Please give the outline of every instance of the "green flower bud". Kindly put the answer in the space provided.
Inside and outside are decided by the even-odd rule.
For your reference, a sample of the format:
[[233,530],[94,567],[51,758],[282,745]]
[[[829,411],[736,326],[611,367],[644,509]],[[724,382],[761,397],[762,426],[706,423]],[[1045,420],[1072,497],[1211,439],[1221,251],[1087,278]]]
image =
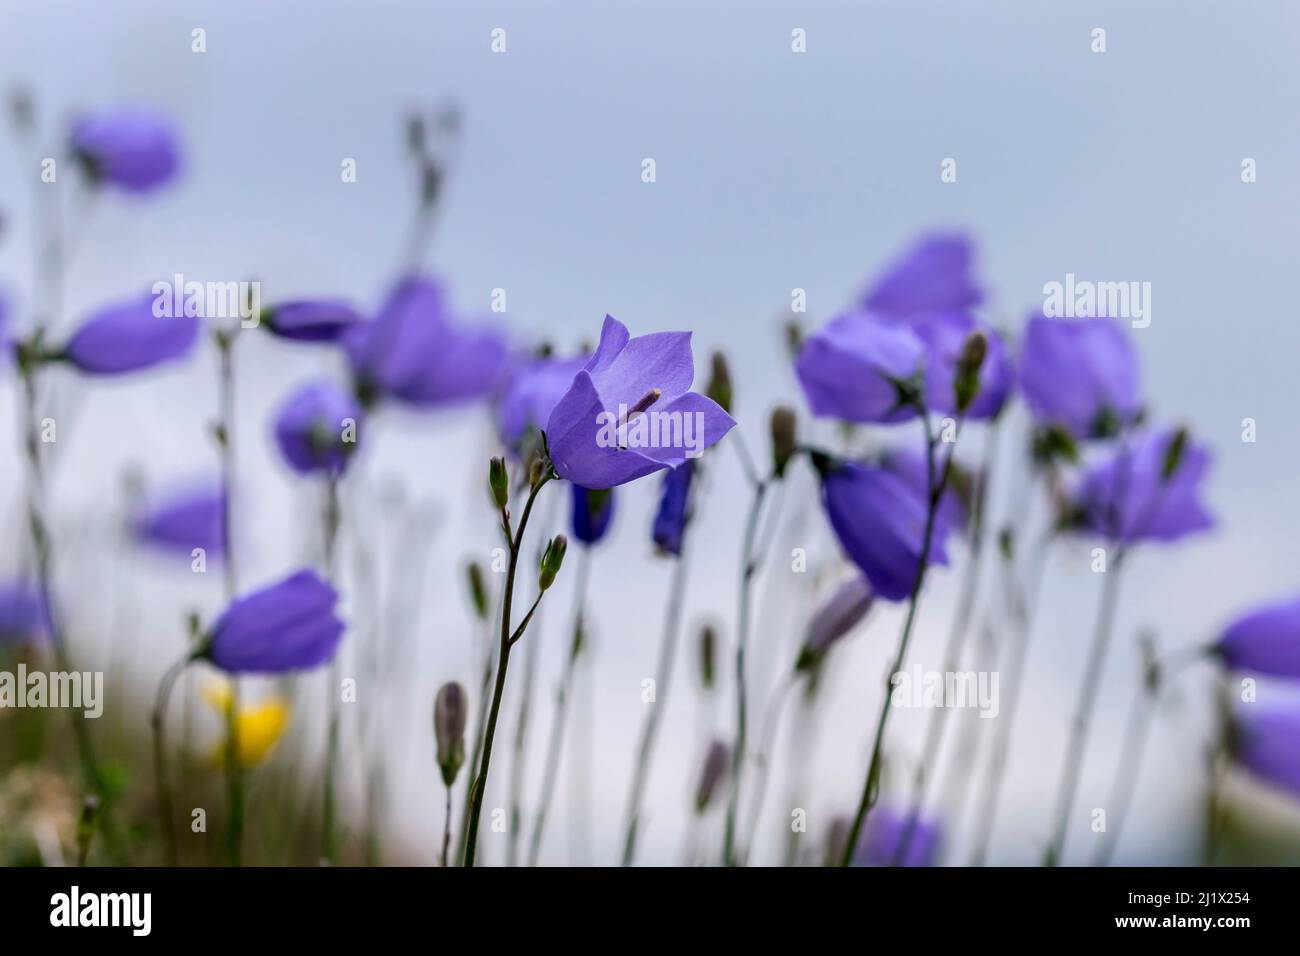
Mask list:
[[466,571],[472,603],[476,614],[482,620],[487,620],[488,614],[488,597],[482,567],[475,561],[470,561],[466,567]]
[[540,562],[539,588],[543,591],[547,590],[552,584],[561,567],[567,548],[567,537],[561,534],[554,537],[547,545]]
[[700,636],[700,672],[702,685],[706,690],[714,687],[716,673],[717,637],[715,629],[710,625],[706,625],[702,630]]
[[501,457],[495,457],[490,460],[489,477],[489,483],[494,502],[499,509],[505,509],[509,500],[508,477],[505,460]]
[[467,720],[468,702],[466,691],[460,683],[450,682],[443,685],[436,694],[433,719],[438,763],[445,784],[450,787],[454,782],[465,756],[464,735]]
[[1161,478],[1162,482],[1167,482],[1175,473],[1183,460],[1189,437],[1189,433],[1187,427],[1179,427],[1174,434],[1165,452],[1162,467]]
[[733,397],[732,383],[729,371],[729,367],[724,354],[718,350],[712,354],[712,370],[705,394],[730,414]]
[[958,412],[965,412],[970,406],[979,391],[979,373],[987,352],[987,339],[982,332],[976,331],[966,339],[957,363],[954,381],[954,390]]
[[778,406],[772,413],[770,420],[770,430],[772,446],[774,474],[778,478],[782,478],[790,461],[797,451],[796,427],[797,423],[796,415],[793,409],[787,406]]

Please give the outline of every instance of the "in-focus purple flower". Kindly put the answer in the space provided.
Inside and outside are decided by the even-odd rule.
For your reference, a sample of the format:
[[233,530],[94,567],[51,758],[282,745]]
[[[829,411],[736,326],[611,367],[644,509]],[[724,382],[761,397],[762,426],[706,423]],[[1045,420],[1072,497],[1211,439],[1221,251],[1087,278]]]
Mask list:
[[572,528],[574,537],[582,543],[590,545],[599,542],[606,534],[610,526],[615,508],[615,496],[612,489],[598,490],[585,489],[577,485],[572,485]]
[[797,660],[796,669],[806,670],[816,666],[824,657],[831,646],[852,631],[866,616],[874,600],[875,595],[867,578],[861,575],[855,575],[839,586],[817,610],[807,628],[805,639]]
[[354,326],[343,338],[358,389],[367,398],[389,398],[419,407],[430,407],[457,404],[483,398],[497,388],[508,358],[506,338],[498,330],[465,327],[454,321],[440,284],[424,276],[409,276],[396,283],[375,320]]
[[348,302],[338,299],[302,299],[282,302],[264,310],[261,317],[261,324],[278,337],[300,342],[331,342],[339,340],[354,327],[363,321],[361,314]]
[[60,355],[84,373],[99,375],[125,374],[149,368],[188,355],[197,340],[201,318],[186,315],[160,316],[155,313],[155,296],[150,294],[111,304],[96,311],[76,330]]
[[925,394],[927,406],[933,411],[954,414],[958,411],[955,390],[956,369],[965,344],[973,332],[983,332],[986,343],[986,353],[979,370],[978,390],[964,417],[973,420],[991,419],[999,414],[1014,386],[1015,369],[1004,340],[998,332],[977,322],[964,312],[930,313],[905,322],[926,347],[925,373]]
[[907,840],[906,850],[898,864],[910,867],[934,866],[942,837],[942,828],[936,820],[919,817],[910,826],[911,832],[908,836],[910,818],[908,811],[880,805],[868,818],[865,830],[854,856],[854,864],[861,866],[893,866],[903,841]]
[[1076,503],[1085,529],[1127,543],[1145,540],[1173,541],[1193,533],[1211,528],[1215,522],[1201,501],[1202,485],[1210,464],[1210,453],[1203,447],[1187,439],[1172,474],[1167,474],[1169,452],[1178,432],[1168,428],[1133,434],[1126,442],[1109,448],[1103,458],[1087,470],[1079,486]]
[[695,470],[695,461],[687,461],[682,465],[667,472],[664,476],[660,498],[652,529],[652,539],[661,552],[677,556],[681,554],[685,531],[690,519],[690,492]]
[[901,258],[890,265],[863,296],[863,305],[876,312],[903,317],[927,313],[967,309],[978,304],[983,296],[973,276],[974,249],[970,240],[961,234],[933,234],[924,237]]
[[1214,648],[1228,668],[1279,677],[1300,678],[1300,595],[1258,609],[1239,617],[1226,628]]
[[[823,503],[832,527],[848,555],[867,577],[876,594],[887,600],[898,601],[909,597],[915,582],[923,546],[927,507],[925,497],[898,475],[886,469],[853,462],[839,462],[829,466],[822,478]],[[936,517],[928,557],[928,564],[946,565],[949,561],[943,544],[950,528],[941,517]]]
[[147,108],[121,107],[84,116],[75,122],[71,132],[71,145],[74,153],[85,167],[94,181],[137,193],[147,192],[165,184],[174,177],[180,166],[180,148],[173,124],[165,115]]
[[1081,439],[1112,436],[1138,417],[1142,406],[1138,358],[1131,342],[1115,319],[1105,318],[1063,319],[1035,315],[1030,318],[1024,334],[1019,363],[1019,384],[1034,417],[1043,426],[1059,426]]
[[1300,703],[1289,701],[1283,704],[1256,703],[1240,705],[1235,712],[1236,719],[1231,743],[1234,756],[1239,763],[1263,781],[1289,792],[1293,797],[1300,798]]
[[330,661],[334,656],[345,626],[334,611],[338,593],[312,570],[302,570],[278,582],[238,598],[230,604],[214,625],[205,656],[226,672],[274,674],[311,668]]
[[166,495],[148,503],[131,521],[132,536],[143,544],[165,551],[188,555],[196,548],[202,548],[208,558],[220,557],[225,551],[224,521],[225,495],[223,489],[219,486],[183,490]]
[[509,449],[516,450],[530,429],[541,430],[545,428],[554,409],[570,388],[577,373],[583,369],[590,357],[585,355],[568,358],[538,357],[524,360],[513,370],[497,410],[498,427],[502,441]]
[[796,361],[796,373],[814,414],[855,422],[899,422],[918,415],[917,405],[906,400],[907,390],[918,386],[924,373],[926,349],[919,337],[907,326],[864,311],[854,311],[837,316],[804,343]]
[[598,349],[579,372],[549,418],[546,432],[551,459],[560,476],[588,488],[601,489],[627,483],[662,469],[682,465],[719,441],[736,423],[714,400],[690,391],[694,369],[689,332],[657,333],[631,338],[625,325],[606,315]]
[[330,475],[340,475],[358,446],[362,409],[353,396],[328,382],[315,382],[298,389],[286,400],[276,419],[274,430],[276,441],[285,459],[294,470],[301,474],[322,473]]
[[48,609],[37,586],[23,578],[0,582],[0,646],[11,645],[26,645],[43,643],[53,630]]

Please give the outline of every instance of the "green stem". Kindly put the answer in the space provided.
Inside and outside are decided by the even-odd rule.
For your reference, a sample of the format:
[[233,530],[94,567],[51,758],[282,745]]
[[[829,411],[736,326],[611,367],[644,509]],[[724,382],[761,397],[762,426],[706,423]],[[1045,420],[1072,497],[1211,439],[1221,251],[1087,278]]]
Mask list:
[[[322,859],[331,865],[338,862],[338,836],[336,820],[336,784],[340,736],[339,664],[337,654],[329,667],[327,752],[323,777],[322,838]],[[334,578],[337,539],[340,522],[340,510],[337,478],[332,476],[327,481],[323,525],[323,547],[326,577]]]
[[[234,337],[239,330],[236,324],[228,331],[219,331],[216,338],[219,356],[219,407],[218,442],[220,454],[223,490],[222,525],[225,548],[223,566],[226,602],[234,602],[238,592],[232,520],[235,472],[234,435],[234,368],[233,359]],[[231,866],[242,866],[242,846],[245,798],[243,776],[239,761],[238,716],[240,708],[240,689],[238,676],[231,674],[230,679],[231,696],[227,716],[227,738],[225,760],[228,811],[226,833],[228,859]]]
[[154,762],[160,827],[164,836],[168,866],[179,866],[179,854],[175,831],[171,789],[166,767],[165,732],[165,722],[167,707],[175,682],[193,659],[193,655],[187,655],[169,667],[161,679],[151,717],[154,739]]

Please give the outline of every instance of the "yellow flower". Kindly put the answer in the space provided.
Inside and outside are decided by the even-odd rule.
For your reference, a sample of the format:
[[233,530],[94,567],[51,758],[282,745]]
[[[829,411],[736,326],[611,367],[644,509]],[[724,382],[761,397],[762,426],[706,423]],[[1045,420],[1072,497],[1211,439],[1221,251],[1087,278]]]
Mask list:
[[[280,738],[289,721],[291,711],[287,701],[277,696],[272,696],[258,703],[239,707],[236,723],[239,763],[244,768],[252,768],[263,762]],[[228,682],[207,684],[203,690],[203,697],[224,716],[229,713],[233,694]],[[223,740],[214,751],[213,758],[216,762],[224,762],[227,742]]]

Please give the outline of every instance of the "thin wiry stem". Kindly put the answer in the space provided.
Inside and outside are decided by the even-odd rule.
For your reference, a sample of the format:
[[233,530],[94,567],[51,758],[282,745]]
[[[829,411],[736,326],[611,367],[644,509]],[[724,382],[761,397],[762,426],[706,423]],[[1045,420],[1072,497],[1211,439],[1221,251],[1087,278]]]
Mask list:
[[166,710],[175,682],[193,659],[192,655],[188,655],[169,667],[160,681],[155,703],[151,716],[154,740],[154,761],[160,829],[163,833],[168,865],[175,867],[179,865],[179,854],[174,826],[171,790],[166,765],[165,730]]
[[[336,819],[336,784],[340,737],[340,698],[339,663],[337,652],[329,667],[327,726],[327,746],[325,766],[323,775],[322,814],[322,859],[332,865],[337,863],[339,846]],[[323,517],[323,545],[325,572],[328,578],[334,578],[336,563],[335,558],[340,520],[340,509],[337,477],[332,476],[327,480],[325,505]]]

